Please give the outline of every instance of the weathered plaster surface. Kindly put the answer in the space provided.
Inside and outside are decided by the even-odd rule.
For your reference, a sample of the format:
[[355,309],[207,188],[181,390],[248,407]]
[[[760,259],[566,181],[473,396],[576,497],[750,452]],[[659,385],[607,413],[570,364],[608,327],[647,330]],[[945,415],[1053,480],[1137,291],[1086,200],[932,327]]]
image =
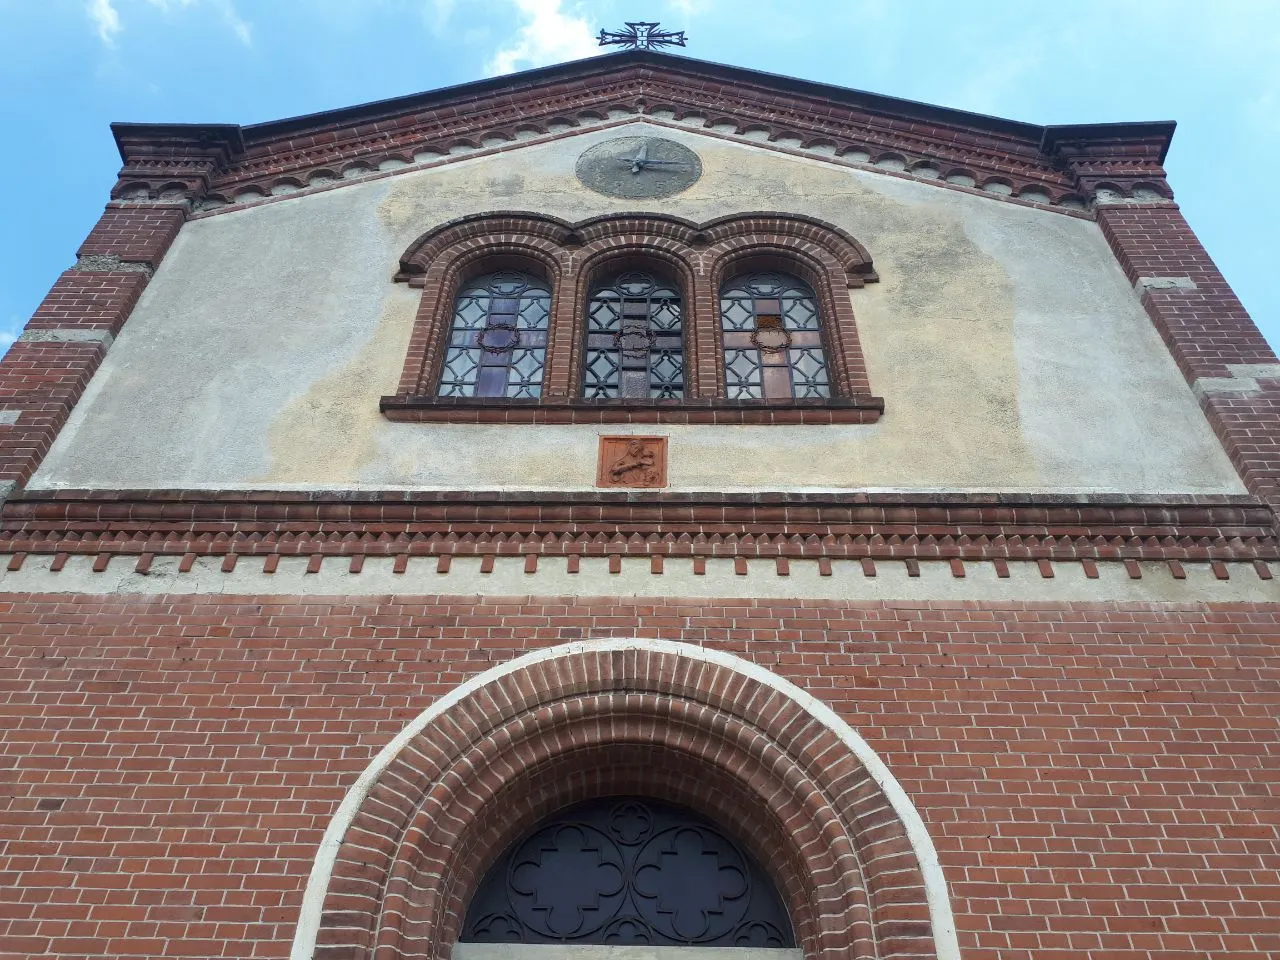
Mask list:
[[504,427],[389,423],[377,411],[378,397],[395,390],[419,294],[389,280],[406,245],[431,227],[464,214],[504,209],[540,211],[571,219],[624,210],[667,212],[698,220],[756,208],[813,215],[845,227],[871,251],[883,282],[850,292],[875,393],[886,397],[886,415],[878,424],[836,427],[636,427],[669,435],[672,489],[981,489],[1145,492],[1240,492],[1241,485],[1093,222],[932,186],[772,152],[665,127],[649,129],[699,150],[705,174],[688,192],[663,201],[622,201],[587,192],[572,176],[577,155],[599,140],[646,130],[635,124],[195,221],[183,230],[32,484],[39,487],[591,488],[598,433],[628,433],[627,428],[580,426]]

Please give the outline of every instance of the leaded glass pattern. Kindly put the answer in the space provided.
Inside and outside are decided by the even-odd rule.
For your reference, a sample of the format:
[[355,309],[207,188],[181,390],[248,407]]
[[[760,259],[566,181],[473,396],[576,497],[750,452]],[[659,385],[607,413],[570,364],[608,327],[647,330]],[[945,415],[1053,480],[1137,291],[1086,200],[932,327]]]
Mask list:
[[502,397],[532,399],[539,398],[545,362],[551,291],[543,281],[524,273],[505,271],[482,276],[466,282],[455,300],[454,315],[443,363],[439,392],[441,397]]
[[758,273],[738,277],[723,286],[720,296],[727,398],[732,399],[754,399],[771,400],[828,398],[831,394],[829,375],[821,339],[820,321],[814,293],[805,282],[791,275],[776,273]]
[[590,399],[635,398],[680,399],[684,394],[684,368],[681,300],[678,291],[668,283],[647,273],[632,271],[613,278],[594,291],[588,304],[586,353],[584,367],[583,396]]
[[572,806],[548,817],[501,855],[482,878],[464,920],[461,942],[641,946],[788,948],[795,946],[793,929],[776,886],[756,860],[729,834],[689,809],[645,797],[606,797]]

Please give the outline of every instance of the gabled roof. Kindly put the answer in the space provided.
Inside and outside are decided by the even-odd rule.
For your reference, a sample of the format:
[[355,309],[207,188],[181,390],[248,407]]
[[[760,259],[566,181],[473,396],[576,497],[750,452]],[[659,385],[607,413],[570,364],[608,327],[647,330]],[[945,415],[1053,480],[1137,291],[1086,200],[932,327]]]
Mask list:
[[446,156],[460,146],[475,149],[546,132],[552,124],[577,126],[585,119],[604,120],[612,111],[681,121],[697,114],[708,127],[791,145],[873,164],[889,157],[905,171],[925,164],[934,178],[956,169],[979,185],[992,176],[1014,191],[1031,188],[1058,197],[1073,189],[1062,173],[1062,150],[1109,156],[1159,169],[1175,128],[1172,122],[1083,124],[1042,126],[653,51],[635,49],[401,97],[253,125],[147,124],[116,123],[111,126],[126,165],[142,154],[153,156],[161,143],[217,144],[224,155],[215,187],[272,192],[269,176],[283,177],[296,187],[305,186],[318,170],[341,176],[335,165],[362,163],[372,170],[390,158],[409,164],[423,151]]

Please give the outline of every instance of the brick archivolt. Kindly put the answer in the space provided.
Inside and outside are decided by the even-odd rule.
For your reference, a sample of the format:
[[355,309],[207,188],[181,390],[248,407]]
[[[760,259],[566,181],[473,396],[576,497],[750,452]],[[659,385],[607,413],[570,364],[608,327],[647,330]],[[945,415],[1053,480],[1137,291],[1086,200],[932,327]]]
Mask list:
[[526,655],[460,686],[419,717],[379,755],[354,785],[326,834],[308,886],[292,957],[448,957],[463,915],[487,864],[543,816],[578,800],[621,793],[654,795],[700,809],[736,832],[773,871],[807,957],[956,959],[958,951],[946,888],[931,841],[914,807],[871,748],[825,706],[767,670],[730,655],[684,644],[650,640],[609,640],[560,646]]
[[720,283],[751,269],[781,270],[801,276],[813,287],[821,305],[829,358],[840,397],[868,397],[870,386],[847,290],[878,279],[866,248],[840,228],[812,217],[762,212],[721,217],[701,224],[673,216],[638,214],[596,217],[574,223],[534,212],[504,211],[468,216],[436,227],[413,242],[402,256],[395,279],[422,288],[423,294],[397,396],[434,394],[457,289],[468,278],[491,270],[511,267],[529,270],[552,283],[551,328],[543,395],[549,399],[577,396],[586,302],[594,281],[610,270],[655,263],[683,288],[691,398],[713,398],[724,394],[718,304]]

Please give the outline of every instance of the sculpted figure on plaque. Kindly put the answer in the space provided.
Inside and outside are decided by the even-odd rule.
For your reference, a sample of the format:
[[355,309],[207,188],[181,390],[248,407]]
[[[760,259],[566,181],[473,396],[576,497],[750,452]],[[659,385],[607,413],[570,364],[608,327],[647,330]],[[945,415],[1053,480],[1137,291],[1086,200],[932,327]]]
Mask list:
[[610,468],[610,475],[616,481],[631,480],[649,485],[657,481],[657,475],[654,466],[656,458],[654,453],[642,440],[632,440],[627,445],[623,455],[615,459]]

